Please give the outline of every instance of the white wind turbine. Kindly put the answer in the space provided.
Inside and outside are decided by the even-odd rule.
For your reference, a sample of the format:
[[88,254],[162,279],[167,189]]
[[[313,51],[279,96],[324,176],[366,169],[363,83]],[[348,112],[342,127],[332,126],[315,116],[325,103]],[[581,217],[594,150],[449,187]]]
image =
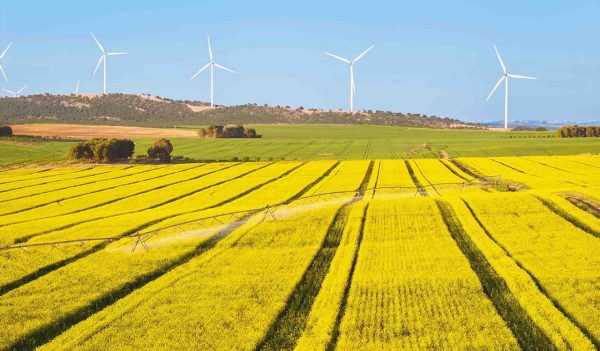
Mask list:
[[371,46],[358,55],[355,59],[351,61],[347,59],[341,57],[328,52],[324,53],[330,56],[343,62],[349,64],[350,70],[350,112],[353,112],[353,99],[354,93],[356,89],[355,87],[354,74],[354,64],[364,56],[368,52],[375,46],[371,44]]
[[74,94],[77,94],[75,95],[79,94],[80,80],[77,80],[77,81],[75,89]]
[[0,72],[3,76],[6,82],[7,81],[8,83],[8,80],[5,72],[1,64],[1,61],[4,57],[8,51],[11,46],[12,46],[12,42],[11,41],[0,55]]
[[230,72],[235,74],[235,71],[216,63],[213,58],[213,55],[210,42],[210,39],[207,35],[209,58],[209,62],[205,65],[190,78],[190,80],[194,80],[200,73],[210,66],[211,70],[210,83],[210,96],[211,108],[214,108],[214,68],[216,67]]
[[503,71],[503,74],[490,93],[485,101],[488,101],[503,81],[504,81],[505,85],[505,108],[504,125],[504,129],[508,129],[508,84],[509,78],[524,79],[534,80],[538,78],[536,78],[527,76],[511,74],[507,72],[507,69],[500,55],[496,45],[494,45],[494,48]]
[[17,91],[14,91],[6,89],[1,89],[5,92],[12,95],[12,96],[16,98],[20,97],[20,94],[24,91],[27,86],[27,84]]
[[107,82],[107,71],[106,66],[107,56],[127,55],[127,53],[123,52],[106,52],[105,50],[97,39],[92,32],[91,35],[96,43],[101,52],[101,55],[97,65],[94,71],[94,76],[95,76],[99,68],[101,63],[103,63],[103,93],[106,94],[107,88],[106,90]]

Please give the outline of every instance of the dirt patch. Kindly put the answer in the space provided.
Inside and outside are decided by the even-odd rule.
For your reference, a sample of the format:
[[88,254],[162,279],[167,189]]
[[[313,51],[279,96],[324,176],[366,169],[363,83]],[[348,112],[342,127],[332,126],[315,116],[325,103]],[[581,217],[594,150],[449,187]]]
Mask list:
[[86,139],[91,138],[114,137],[119,138],[170,137],[197,137],[197,132],[181,129],[153,128],[114,126],[63,124],[25,124],[23,125],[12,125],[13,135],[28,135],[54,137]]

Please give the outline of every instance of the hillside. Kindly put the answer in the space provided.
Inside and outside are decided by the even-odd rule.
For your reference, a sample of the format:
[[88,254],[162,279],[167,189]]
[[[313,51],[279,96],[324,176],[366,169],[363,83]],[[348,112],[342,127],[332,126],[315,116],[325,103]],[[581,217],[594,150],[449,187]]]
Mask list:
[[479,125],[467,123],[454,119],[386,111],[367,111],[351,113],[336,111],[293,109],[288,107],[251,104],[208,109],[206,103],[191,101],[182,101],[136,94],[82,95],[54,95],[45,94],[11,98],[0,98],[0,120],[9,124],[34,123],[66,123],[169,127],[174,125],[191,124],[195,125],[214,124],[227,124],[241,122],[248,124],[363,124],[439,128],[480,128]]

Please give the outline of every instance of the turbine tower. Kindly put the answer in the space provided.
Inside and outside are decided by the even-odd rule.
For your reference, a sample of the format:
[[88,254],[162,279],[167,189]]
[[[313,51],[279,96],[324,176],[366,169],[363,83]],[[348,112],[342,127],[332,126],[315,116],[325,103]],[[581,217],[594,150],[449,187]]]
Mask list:
[[325,54],[343,62],[349,64],[350,72],[350,112],[353,112],[353,99],[355,90],[354,71],[354,64],[364,56],[368,52],[375,46],[371,44],[371,46],[358,55],[355,59],[351,61],[342,57],[335,55],[331,53],[327,52]]
[[6,89],[1,89],[5,92],[12,95],[12,96],[16,98],[20,97],[20,94],[24,91],[27,86],[27,84],[17,91],[14,91]]
[[210,74],[210,98],[211,108],[214,108],[214,68],[216,67],[227,71],[232,73],[236,72],[215,62],[213,58],[213,55],[210,42],[210,39],[207,35],[208,44],[209,62],[205,65],[190,78],[190,80],[194,80],[200,73],[210,66],[211,69]]
[[503,74],[490,93],[485,101],[488,101],[503,81],[504,81],[505,85],[505,103],[504,126],[504,130],[508,129],[508,96],[509,98],[508,90],[508,86],[509,78],[534,80],[538,78],[536,78],[527,76],[511,74],[507,72],[507,69],[495,44],[494,48],[503,71]]
[[1,61],[4,57],[8,51],[11,46],[12,46],[12,42],[11,41],[8,45],[0,55],[0,72],[3,76],[6,82],[7,81],[8,83],[8,80],[5,72],[1,64]]
[[128,55],[124,52],[106,52],[103,47],[92,32],[91,35],[96,43],[101,52],[100,58],[94,71],[94,77],[99,69],[101,63],[103,63],[103,93],[106,94],[107,90],[107,71],[106,67],[107,65],[106,60],[107,62],[107,56]]

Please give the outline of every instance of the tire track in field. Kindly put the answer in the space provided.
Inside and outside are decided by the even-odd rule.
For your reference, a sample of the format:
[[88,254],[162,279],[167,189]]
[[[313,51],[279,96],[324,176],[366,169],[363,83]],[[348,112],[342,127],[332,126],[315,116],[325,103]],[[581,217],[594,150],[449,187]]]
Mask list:
[[[63,226],[40,232],[30,234],[15,240],[15,243],[23,243],[34,237],[54,232],[55,231],[63,230],[74,226],[80,224],[100,219],[104,219],[129,214],[136,213],[142,211],[159,207],[168,203],[174,201],[187,197],[193,194],[235,179],[234,177],[202,188],[197,189],[176,197],[156,203],[142,209],[126,212],[122,212],[115,214],[106,216],[96,217],[89,219],[82,220],[77,222],[72,222]],[[189,178],[162,185],[145,191],[142,194],[162,189],[163,188],[174,185],[193,180],[234,167],[241,164],[238,163],[227,167]],[[241,176],[244,176],[268,166],[269,164],[266,165],[251,171],[241,174]],[[90,209],[98,208],[95,206]]]
[[[466,181],[470,181],[474,179],[469,179],[465,177],[459,173],[447,164],[442,160],[438,159],[439,162],[445,167],[453,174],[458,177]],[[474,176],[473,178],[475,178]]]
[[405,165],[408,171],[412,181],[416,188],[416,191],[422,196],[428,196],[428,193],[424,186],[422,185],[416,176],[414,170],[410,164],[409,160],[404,160]]
[[528,157],[521,157],[524,159],[528,161],[542,165],[553,169],[562,171],[567,173],[579,175],[583,175],[581,173],[570,171],[572,170],[567,170],[551,165],[544,163],[543,162],[527,158]]
[[[51,340],[74,325],[88,318],[94,314],[106,308],[135,291],[142,288],[149,283],[161,277],[167,273],[212,249],[219,242],[244,224],[244,219],[229,223],[225,227],[197,246],[193,251],[186,253],[165,265],[143,275],[110,292],[106,293],[86,306],[65,316],[56,322],[36,330],[22,337],[8,349],[32,350]],[[339,162],[336,162],[319,177],[287,200],[291,201],[300,197],[307,192],[326,177],[338,166]],[[255,190],[288,175],[306,163],[302,163],[279,176],[269,180],[255,188]],[[76,259],[81,259],[106,247],[107,243],[97,245],[96,250]],[[162,219],[162,220],[170,218],[170,216]],[[226,200],[229,202],[234,200]],[[72,260],[71,263],[77,260]]]
[[585,232],[597,238],[600,238],[600,231],[593,228],[587,224],[581,221],[571,214],[566,210],[551,200],[538,195],[531,195],[543,204],[547,208],[555,214],[559,216],[573,225]]
[[[600,341],[594,337],[590,331],[582,325],[565,309],[561,306],[559,302],[550,296],[550,295],[534,274],[527,269],[494,237],[488,229],[481,221],[467,200],[462,199],[473,217],[491,241],[492,240],[516,265],[528,275],[535,284],[538,289],[553,305],[561,313],[576,327],[594,344],[596,348],[600,349]],[[534,348],[533,350],[538,350]],[[565,343],[567,343],[565,339]]]
[[[510,291],[506,282],[494,269],[487,260],[485,256],[477,247],[461,224],[452,206],[443,199],[435,199],[439,212],[451,236],[463,254],[468,260],[472,270],[476,273],[485,293],[492,303],[498,313],[504,320],[516,338],[522,350],[556,350],[551,340],[529,316],[517,299]],[[463,200],[474,218],[486,234],[489,237],[497,243],[475,215],[470,206]],[[509,255],[504,248],[500,246],[505,253]]]
[[[62,190],[67,189],[71,189],[76,188],[87,185],[101,183],[107,181],[123,178],[134,176],[152,171],[159,169],[164,169],[170,166],[163,166],[152,169],[152,168],[135,173],[117,176],[118,177],[105,178],[98,180],[85,183],[57,188],[52,189],[52,190],[29,194],[8,199],[0,200],[0,203],[8,202],[16,200],[24,199],[35,196],[41,195],[45,195]],[[104,190],[112,189],[118,186],[113,186],[86,193],[85,194],[75,195],[71,197],[65,197],[58,200],[52,201],[42,204],[37,205],[29,208],[7,213],[3,213],[0,215],[5,215],[14,213],[38,207],[49,204],[53,202],[59,201],[63,201],[67,199],[93,193]],[[133,184],[134,182],[130,183],[123,183],[123,185]],[[193,167],[189,169],[196,168]]]
[[594,165],[579,161],[570,159],[565,157],[557,156],[556,156],[568,161],[573,162],[584,165],[590,167],[596,168],[600,168],[599,166]]
[[600,219],[600,208],[593,203],[593,201],[584,195],[579,193],[568,193],[564,194],[558,194],[575,206],[582,210],[587,212]]
[[327,233],[324,238],[319,249],[288,299],[285,306],[280,312],[261,341],[257,345],[256,350],[293,350],[304,330],[312,307],[338,248],[353,205],[362,199],[371,177],[375,161],[371,161],[364,177],[358,189],[359,195],[341,205],[329,226]]
[[419,166],[416,160],[415,159],[414,163],[417,169],[421,175],[429,184],[434,190],[437,194],[441,196],[441,194],[436,187],[425,175]]
[[363,159],[369,159],[369,155],[371,148],[372,143],[372,139],[368,139],[368,141],[364,152]]

